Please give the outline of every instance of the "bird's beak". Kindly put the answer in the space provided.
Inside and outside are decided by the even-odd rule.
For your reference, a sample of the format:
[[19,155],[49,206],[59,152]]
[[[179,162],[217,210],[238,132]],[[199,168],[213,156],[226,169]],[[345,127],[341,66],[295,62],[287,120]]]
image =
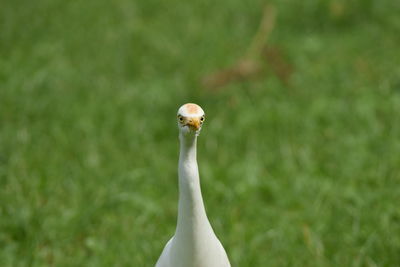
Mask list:
[[200,128],[201,123],[200,122],[200,118],[189,118],[187,121],[186,125],[187,125],[192,129],[198,131]]

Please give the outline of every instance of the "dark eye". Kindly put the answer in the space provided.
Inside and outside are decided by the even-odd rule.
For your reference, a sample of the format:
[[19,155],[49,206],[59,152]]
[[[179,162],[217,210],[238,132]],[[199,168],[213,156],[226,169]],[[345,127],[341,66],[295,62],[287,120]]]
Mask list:
[[204,121],[204,117],[201,117],[200,120],[202,123]]
[[179,119],[182,123],[183,119],[182,116],[181,118],[180,116]]

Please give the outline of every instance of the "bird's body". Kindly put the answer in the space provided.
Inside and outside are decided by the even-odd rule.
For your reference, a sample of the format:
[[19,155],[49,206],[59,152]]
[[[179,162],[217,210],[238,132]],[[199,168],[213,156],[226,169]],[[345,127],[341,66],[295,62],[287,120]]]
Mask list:
[[229,260],[223,247],[215,234],[207,217],[202,198],[196,155],[196,147],[197,137],[204,119],[204,113],[200,107],[194,104],[186,104],[179,109],[178,114],[178,124],[180,128],[180,146],[179,169],[178,173],[179,177],[179,193],[178,216],[177,225],[175,234],[167,243],[155,267],[230,267]]

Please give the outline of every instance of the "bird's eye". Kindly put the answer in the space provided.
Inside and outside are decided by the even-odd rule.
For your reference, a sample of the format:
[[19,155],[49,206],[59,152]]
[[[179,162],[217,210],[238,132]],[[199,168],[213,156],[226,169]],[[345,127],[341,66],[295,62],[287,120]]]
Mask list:
[[183,121],[183,117],[179,116],[179,119],[182,123]]
[[200,119],[201,122],[203,122],[205,118],[204,117],[203,115]]

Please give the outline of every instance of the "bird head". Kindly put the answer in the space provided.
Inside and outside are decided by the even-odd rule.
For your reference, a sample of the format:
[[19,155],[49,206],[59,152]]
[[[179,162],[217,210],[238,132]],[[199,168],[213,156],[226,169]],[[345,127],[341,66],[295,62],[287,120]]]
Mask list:
[[190,103],[189,103],[182,105],[179,109],[177,115],[178,127],[181,133],[185,134],[192,134],[190,133],[197,135],[199,134],[203,123],[205,119],[205,114],[202,108],[196,104]]

